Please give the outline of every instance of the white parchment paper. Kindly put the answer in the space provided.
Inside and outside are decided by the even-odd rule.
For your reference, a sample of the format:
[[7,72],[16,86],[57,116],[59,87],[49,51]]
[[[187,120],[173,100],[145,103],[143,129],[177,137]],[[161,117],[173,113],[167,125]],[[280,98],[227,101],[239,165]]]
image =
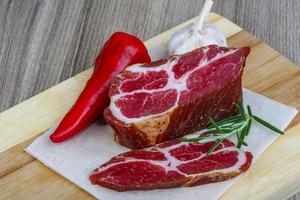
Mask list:
[[[53,132],[53,128],[35,140],[26,150],[30,154],[39,160],[47,166],[79,186],[97,198],[104,200],[165,200],[169,199],[178,200],[197,200],[201,199],[210,200],[217,199],[236,181],[238,177],[224,182],[210,184],[187,188],[178,188],[161,190],[141,191],[117,192],[90,184],[88,178],[91,171],[102,164],[107,161],[112,157],[123,152],[128,151],[128,149],[117,144],[112,139],[113,131],[108,125],[102,126],[94,124],[80,134],[69,140],[60,144],[54,144],[49,141],[48,136]],[[250,105],[254,113],[275,125],[283,131],[296,115],[297,111],[296,109],[279,103],[257,94],[248,90],[244,89],[244,101],[245,105]],[[259,124],[254,123],[249,136],[246,141],[249,145],[246,150],[253,152],[254,160],[279,136]]]

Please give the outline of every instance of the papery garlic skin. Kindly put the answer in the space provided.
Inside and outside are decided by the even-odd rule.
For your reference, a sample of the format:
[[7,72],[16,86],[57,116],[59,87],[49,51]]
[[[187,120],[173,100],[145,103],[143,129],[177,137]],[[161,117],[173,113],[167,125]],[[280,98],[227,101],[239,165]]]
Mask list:
[[207,17],[212,8],[213,2],[212,0],[206,0],[204,4],[203,8],[200,14],[195,22],[175,32],[170,39],[168,45],[168,51],[169,55],[182,54],[194,50],[194,49],[210,45],[215,45],[227,47],[226,37],[224,35],[218,28],[213,25],[205,23]]
[[197,31],[195,32],[192,30],[193,24],[191,24],[175,32],[170,39],[168,45],[168,51],[169,55],[174,55],[181,54],[194,50],[194,49],[214,44],[220,46],[227,47],[227,43],[226,38],[222,32],[216,27],[214,25],[208,24],[204,24],[201,31]]

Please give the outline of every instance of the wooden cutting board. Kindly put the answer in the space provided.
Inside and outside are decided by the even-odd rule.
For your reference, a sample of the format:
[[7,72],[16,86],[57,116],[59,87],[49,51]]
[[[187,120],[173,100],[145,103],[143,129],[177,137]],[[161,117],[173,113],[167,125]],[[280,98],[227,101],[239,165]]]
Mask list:
[[[51,88],[0,114],[0,199],[94,199],[90,195],[48,168],[23,151],[34,139],[59,121],[65,114],[76,99],[91,74],[91,68]],[[243,79],[244,87],[280,102],[295,107],[300,111],[300,69],[273,49],[230,21],[212,12],[209,17],[209,22],[218,26],[225,34],[228,39],[229,46],[237,47],[250,46],[252,50],[247,62]],[[298,115],[286,131],[286,135],[279,138],[255,163],[246,174],[242,176],[232,188],[222,196],[222,199],[284,199],[300,190],[300,150],[299,146],[300,136],[300,116]],[[166,45],[169,37],[176,30],[192,22],[192,19],[145,42],[148,48],[157,43]]]

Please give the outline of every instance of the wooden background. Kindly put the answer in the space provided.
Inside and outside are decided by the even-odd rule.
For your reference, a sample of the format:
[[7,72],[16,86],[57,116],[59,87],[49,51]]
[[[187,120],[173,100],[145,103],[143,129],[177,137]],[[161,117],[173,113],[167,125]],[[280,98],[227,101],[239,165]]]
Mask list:
[[[0,0],[0,112],[90,67],[93,63],[96,54],[110,34],[119,30],[129,32],[138,36],[144,40],[148,39],[160,33],[197,15],[201,9],[204,0],[89,0],[44,0]],[[267,43],[300,66],[300,0],[215,0],[214,11],[228,18]],[[289,200],[300,200],[300,193]]]

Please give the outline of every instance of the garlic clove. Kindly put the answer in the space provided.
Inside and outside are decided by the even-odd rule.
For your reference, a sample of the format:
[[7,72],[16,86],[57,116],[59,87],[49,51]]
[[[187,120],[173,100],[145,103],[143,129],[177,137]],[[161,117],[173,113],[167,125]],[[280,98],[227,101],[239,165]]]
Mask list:
[[174,55],[177,49],[181,46],[190,38],[192,34],[192,30],[191,29],[193,25],[194,24],[190,24],[178,30],[173,34],[169,40],[168,45],[168,51],[169,55]]
[[204,23],[210,11],[213,4],[213,0],[206,0],[202,10],[196,21],[192,24],[190,24],[179,30],[174,33],[171,37],[168,44],[168,51],[169,55],[182,54],[200,47],[206,46],[214,44],[226,47],[227,45],[226,39],[222,32],[218,28],[213,25]]
[[212,44],[215,44],[223,47],[227,47],[227,41],[225,36],[223,32],[218,29],[215,25],[209,24],[205,24],[204,27],[204,33],[205,31],[204,35],[206,36],[210,35],[209,36],[214,39],[214,43],[210,43]]
[[202,30],[197,32],[192,32],[194,31],[190,28],[194,25],[190,24],[185,27],[175,32],[171,37],[168,44],[168,51],[169,55],[180,54],[181,54],[194,50],[194,49],[214,44],[221,46],[227,47],[227,42],[225,37],[221,31],[215,26],[210,24],[204,24]]

